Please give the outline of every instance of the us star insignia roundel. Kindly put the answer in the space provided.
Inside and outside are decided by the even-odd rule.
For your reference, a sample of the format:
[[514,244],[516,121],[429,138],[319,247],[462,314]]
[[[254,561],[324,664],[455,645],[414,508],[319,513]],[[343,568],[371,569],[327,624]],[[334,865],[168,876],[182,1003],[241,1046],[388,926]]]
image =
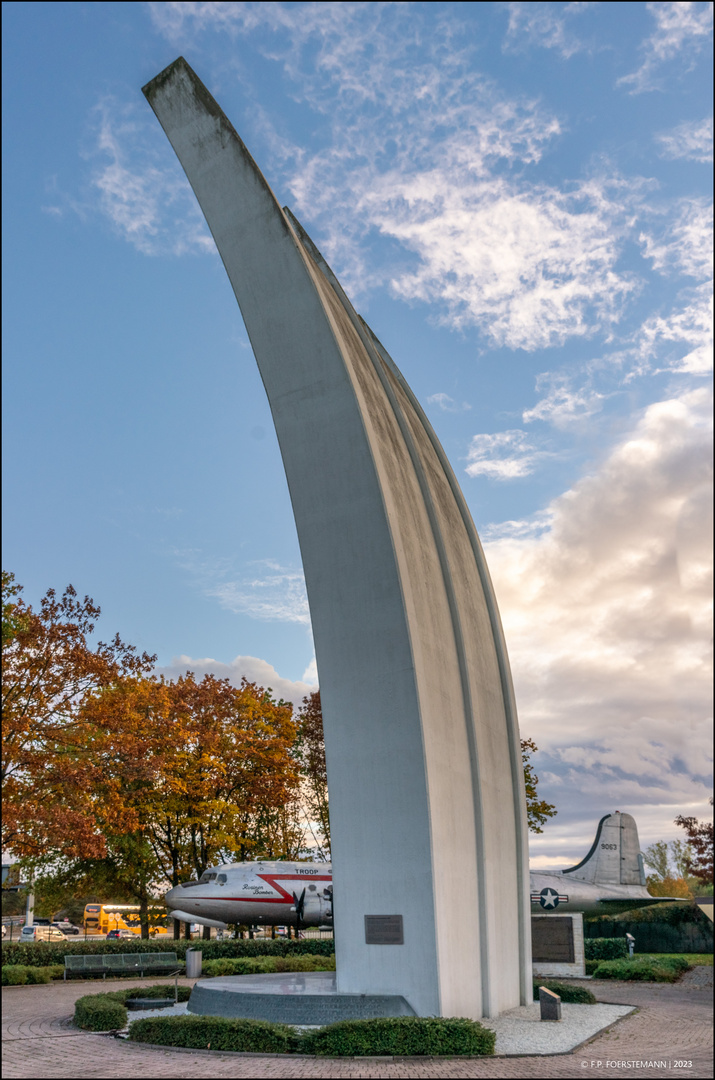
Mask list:
[[542,908],[546,910],[552,910],[558,907],[559,903],[567,903],[569,898],[568,895],[562,895],[552,888],[549,887],[542,889],[540,893],[531,893],[531,903],[539,903]]

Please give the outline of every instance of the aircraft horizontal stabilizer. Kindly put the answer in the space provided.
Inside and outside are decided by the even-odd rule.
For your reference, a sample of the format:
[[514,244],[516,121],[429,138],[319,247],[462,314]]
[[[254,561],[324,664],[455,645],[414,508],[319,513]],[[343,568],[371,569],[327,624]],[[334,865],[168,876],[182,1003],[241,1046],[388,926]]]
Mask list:
[[[629,899],[628,903],[632,908],[647,906],[667,902],[673,902],[692,903],[689,899],[681,897],[664,897],[648,896],[647,898],[637,899]],[[599,897],[599,903],[615,903],[624,904],[624,899],[622,895],[619,897]]]

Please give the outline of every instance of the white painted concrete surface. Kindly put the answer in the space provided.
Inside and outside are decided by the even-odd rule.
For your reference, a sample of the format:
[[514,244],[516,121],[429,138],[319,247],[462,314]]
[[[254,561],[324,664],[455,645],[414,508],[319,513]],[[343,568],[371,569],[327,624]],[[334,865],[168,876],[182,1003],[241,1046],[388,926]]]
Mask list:
[[[310,240],[280,207],[237,133],[181,57],[147,86],[144,91],[183,165],[214,237],[238,300],[269,399],[286,470],[301,548],[314,635],[324,717],[333,845],[338,990],[345,993],[401,994],[420,1015],[493,1016],[531,1000],[530,913],[525,801],[518,730],[509,668],[495,601],[478,538],[456,480],[430,427],[395,364],[356,313]],[[365,914],[403,915],[404,945],[366,945]]]

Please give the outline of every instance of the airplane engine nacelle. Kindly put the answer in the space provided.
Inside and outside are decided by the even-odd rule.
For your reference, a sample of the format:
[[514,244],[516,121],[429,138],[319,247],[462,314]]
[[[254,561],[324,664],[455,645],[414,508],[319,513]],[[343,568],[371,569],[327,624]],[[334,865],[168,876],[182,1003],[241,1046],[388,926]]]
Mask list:
[[[332,922],[332,894],[316,893],[307,892],[305,896],[302,910],[301,921],[303,925],[318,926]],[[295,913],[296,907],[292,906],[291,913]]]

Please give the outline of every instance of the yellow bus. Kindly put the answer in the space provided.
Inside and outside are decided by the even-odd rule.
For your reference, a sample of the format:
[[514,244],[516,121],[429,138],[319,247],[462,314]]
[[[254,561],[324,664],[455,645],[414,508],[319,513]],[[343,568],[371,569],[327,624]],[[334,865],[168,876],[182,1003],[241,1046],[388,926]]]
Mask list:
[[[138,936],[141,936],[140,906],[128,904],[86,904],[84,914],[84,924],[86,932],[90,934],[107,934],[111,930],[127,930]],[[156,907],[149,907],[149,932],[151,936],[166,934],[168,930],[168,915]]]

